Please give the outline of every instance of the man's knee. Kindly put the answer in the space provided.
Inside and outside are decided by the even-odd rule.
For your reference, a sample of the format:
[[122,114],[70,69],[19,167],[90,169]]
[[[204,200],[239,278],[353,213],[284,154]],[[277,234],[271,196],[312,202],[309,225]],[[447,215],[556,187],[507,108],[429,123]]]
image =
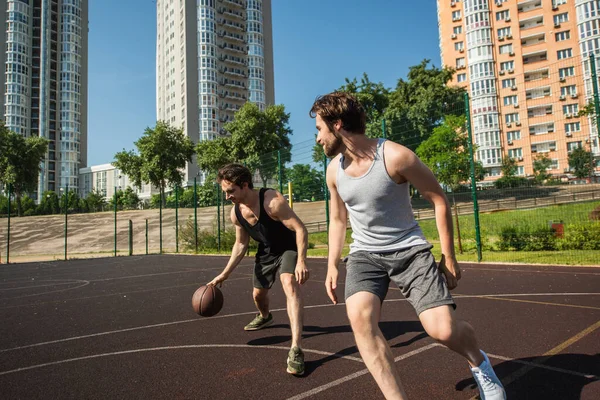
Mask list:
[[380,307],[380,301],[378,297],[370,293],[364,292],[360,292],[349,297],[346,302],[347,314],[353,331],[357,334],[365,335],[374,334],[378,328],[379,311]]

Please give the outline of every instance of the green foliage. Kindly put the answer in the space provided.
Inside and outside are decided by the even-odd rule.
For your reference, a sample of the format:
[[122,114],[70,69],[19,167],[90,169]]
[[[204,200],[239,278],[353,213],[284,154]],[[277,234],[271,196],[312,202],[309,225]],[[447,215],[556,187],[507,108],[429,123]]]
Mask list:
[[[114,209],[115,201],[115,197],[117,202],[117,208],[120,210],[131,210],[136,209],[140,206],[140,201],[139,197],[135,191],[131,187],[127,187],[125,190],[119,189],[109,200],[109,205],[111,209]],[[158,199],[160,199],[160,195],[157,195]]]
[[533,168],[534,172],[535,180],[538,184],[540,184],[548,180],[552,175],[547,171],[550,167],[552,165],[552,161],[544,154],[538,154],[533,163]]
[[578,147],[570,152],[568,156],[568,161],[569,167],[573,169],[574,174],[578,179],[589,177],[594,170],[594,162],[593,157],[591,152],[586,150],[582,147]]
[[[462,183],[470,180],[470,155],[468,149],[469,141],[468,136],[465,131],[465,117],[449,115],[444,118],[444,123],[434,129],[433,134],[417,148],[416,153],[427,166],[432,170],[438,181],[448,186],[454,191],[459,188]],[[483,167],[480,162],[476,162],[477,179],[482,179],[483,171]]]
[[106,201],[104,197],[101,192],[97,191],[91,191],[87,196],[85,200],[87,208],[90,212],[94,212],[103,211],[106,206]]
[[247,102],[235,115],[234,120],[225,124],[224,128],[230,136],[211,141],[200,142],[196,147],[198,166],[205,171],[215,172],[224,165],[234,161],[243,163],[252,171],[258,171],[265,187],[268,179],[278,176],[278,157],[281,156],[281,163],[285,164],[291,160],[291,146],[289,136],[293,133],[288,124],[290,115],[286,113],[283,105],[269,105],[262,112],[255,103]]
[[37,189],[41,161],[44,159],[48,148],[48,140],[40,137],[30,137],[26,138],[22,135],[9,131],[6,127],[3,121],[0,121],[0,182],[5,185],[10,184],[15,195],[18,215],[22,215],[23,210],[21,202],[22,196],[26,193],[31,193]]
[[42,196],[40,202],[38,206],[37,214],[42,215],[47,215],[56,214],[60,212],[59,199],[57,195],[54,191],[45,191]]
[[135,144],[139,154],[136,154],[132,151],[123,151],[116,154],[113,165],[129,176],[136,187],[141,187],[143,183],[150,183],[164,193],[167,183],[172,187],[180,186],[183,180],[183,173],[181,169],[185,168],[187,162],[191,162],[194,154],[194,144],[184,133],[182,129],[171,127],[167,122],[159,121],[154,128],[146,128],[143,135]]
[[519,187],[530,186],[531,182],[527,178],[523,177],[509,176],[503,176],[495,181],[494,180],[494,185],[496,189],[514,188]]
[[534,226],[524,225],[517,226],[507,226],[503,228],[500,234],[500,239],[498,243],[499,250],[531,251],[554,250],[556,249],[555,233],[550,227],[542,225]]
[[558,242],[558,248],[561,250],[600,250],[600,222],[594,221],[585,221],[587,222],[574,223],[565,225],[565,237]]
[[[200,226],[198,226],[198,252],[213,252],[217,250],[218,246],[218,234],[216,226],[214,226],[209,230],[204,229]],[[196,248],[194,229],[194,221],[192,217],[189,217],[179,229],[179,239],[184,251],[189,251],[194,252]],[[235,242],[235,229],[229,229],[221,231],[220,243],[221,247],[221,251],[230,251]],[[257,250],[257,243],[251,239],[248,247],[252,250]]]
[[295,164],[290,168],[286,168],[285,173],[286,180],[293,182],[293,197],[295,201],[301,201],[305,199],[312,200],[324,200],[324,194],[323,189],[324,181],[323,174],[310,166],[306,164]]

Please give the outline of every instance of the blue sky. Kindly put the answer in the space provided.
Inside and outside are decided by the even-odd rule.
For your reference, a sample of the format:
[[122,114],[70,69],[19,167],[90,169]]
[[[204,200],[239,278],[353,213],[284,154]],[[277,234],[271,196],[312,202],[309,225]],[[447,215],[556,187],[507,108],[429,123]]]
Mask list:
[[[290,125],[293,131],[291,141],[299,152],[315,137],[314,121],[307,114],[316,96],[332,91],[344,83],[344,78],[360,77],[365,71],[372,81],[382,82],[388,87],[394,87],[398,79],[405,77],[409,67],[427,58],[440,67],[436,6],[436,1],[378,0],[273,0],[273,30],[276,103],[285,105],[287,112],[291,114]],[[88,165],[111,163],[117,151],[135,149],[134,143],[148,126],[154,126],[156,119],[155,95],[156,5],[153,0],[90,0],[89,16]]]

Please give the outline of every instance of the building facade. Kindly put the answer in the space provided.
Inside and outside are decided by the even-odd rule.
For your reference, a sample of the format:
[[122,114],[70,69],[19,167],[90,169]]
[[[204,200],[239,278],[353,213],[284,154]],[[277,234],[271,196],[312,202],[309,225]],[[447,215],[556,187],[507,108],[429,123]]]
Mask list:
[[486,167],[486,179],[488,183],[501,176],[502,157],[511,157],[517,161],[519,176],[532,176],[534,161],[543,153],[552,163],[548,171],[556,176],[569,174],[568,155],[576,147],[583,147],[594,155],[597,160],[600,155],[596,125],[593,119],[579,114],[581,110],[593,100],[592,76],[590,66],[590,55],[600,52],[600,2],[585,0],[438,0],[438,18],[441,57],[443,65],[457,69],[452,84],[466,87],[469,93],[474,141],[477,147],[476,158]]
[[48,154],[42,163],[37,193],[38,200],[45,190],[57,191],[67,186],[79,187],[79,169],[87,164],[87,144],[88,0],[7,0],[0,3],[0,14],[6,29],[0,29],[0,38],[4,48],[0,53],[0,63],[5,66],[4,73],[0,73],[0,84],[4,90],[0,102],[4,120],[8,129],[25,136],[40,136],[49,140]]
[[[157,119],[167,121],[173,126],[183,129],[187,136],[196,143],[217,138],[226,134],[222,126],[233,118],[234,114],[247,101],[254,102],[262,109],[274,102],[273,48],[272,41],[271,0],[157,0]],[[191,162],[186,169],[184,181],[189,185],[198,172],[197,167]]]
[[114,196],[116,191],[125,189],[131,187],[138,196],[140,200],[146,202],[150,201],[152,195],[160,192],[150,184],[143,184],[141,188],[136,187],[127,175],[123,174],[120,170],[111,164],[103,164],[82,168],[79,172],[80,185],[79,189],[81,198],[86,198],[90,192],[100,193],[108,203]]

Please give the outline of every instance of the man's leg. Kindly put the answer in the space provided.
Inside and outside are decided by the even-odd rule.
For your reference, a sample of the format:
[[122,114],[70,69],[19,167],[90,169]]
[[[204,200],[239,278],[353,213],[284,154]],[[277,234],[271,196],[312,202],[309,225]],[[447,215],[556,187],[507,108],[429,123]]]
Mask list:
[[346,299],[347,312],[359,351],[364,362],[386,399],[408,399],[403,389],[390,347],[378,326],[381,310],[381,301],[379,297],[369,292],[362,291],[352,295]]
[[268,295],[269,289],[263,288],[256,288],[256,286],[253,290],[253,299],[256,306],[260,314],[263,318],[267,318],[269,315],[269,299]]
[[444,305],[422,311],[419,318],[425,330],[430,337],[466,358],[473,368],[480,365],[484,359],[480,351],[475,335],[473,327],[465,321],[456,318],[452,306]]
[[303,323],[303,299],[302,299],[300,286],[293,274],[287,273],[281,273],[280,278],[287,300],[287,310],[290,322],[292,337],[292,347],[296,346],[301,348]]

